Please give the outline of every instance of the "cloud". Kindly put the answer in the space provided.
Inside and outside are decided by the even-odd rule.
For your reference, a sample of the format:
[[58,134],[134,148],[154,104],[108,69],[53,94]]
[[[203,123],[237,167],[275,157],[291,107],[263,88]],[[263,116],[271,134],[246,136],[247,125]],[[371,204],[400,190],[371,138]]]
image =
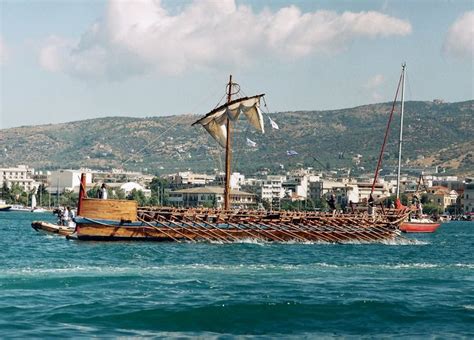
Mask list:
[[385,79],[383,75],[381,74],[377,74],[370,78],[369,78],[365,85],[365,87],[369,89],[373,89],[378,87],[385,82]]
[[78,77],[93,77],[117,79],[151,71],[178,74],[188,70],[213,67],[220,65],[249,65],[260,59],[275,57],[283,61],[296,59],[316,54],[331,55],[346,50],[355,39],[385,37],[395,35],[403,36],[411,33],[411,26],[409,22],[377,12],[345,12],[341,14],[331,11],[319,11],[304,13],[296,6],[284,7],[274,12],[266,8],[257,14],[250,6],[236,4],[234,0],[196,0],[185,6],[176,13],[172,13],[158,0],[126,1],[114,0],[109,2],[104,19],[95,23],[75,42],[67,42],[52,36],[44,45],[40,53],[40,64],[48,70],[65,72]]
[[460,59],[474,59],[474,11],[466,12],[454,22],[449,29],[443,45],[442,52],[447,56],[448,56]]
[[4,65],[7,61],[9,57],[9,51],[4,41],[2,36],[0,36],[0,65]]
[[381,74],[376,74],[368,79],[367,81],[364,85],[365,88],[370,91],[370,97],[375,101],[379,101],[383,99],[382,95],[379,93],[379,89],[381,85],[385,82],[385,77]]

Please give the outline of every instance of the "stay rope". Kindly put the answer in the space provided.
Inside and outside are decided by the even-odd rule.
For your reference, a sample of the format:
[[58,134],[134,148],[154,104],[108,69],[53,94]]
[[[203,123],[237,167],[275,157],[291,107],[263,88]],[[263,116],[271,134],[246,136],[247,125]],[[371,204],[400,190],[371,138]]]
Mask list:
[[394,111],[395,111],[395,107],[397,100],[400,87],[402,81],[403,73],[402,73],[399,80],[394,100],[392,106],[391,112],[389,118],[386,129],[382,146],[380,152],[374,177],[373,184],[372,182],[371,194],[374,192],[375,186],[382,161],[383,156],[385,148],[389,133]]

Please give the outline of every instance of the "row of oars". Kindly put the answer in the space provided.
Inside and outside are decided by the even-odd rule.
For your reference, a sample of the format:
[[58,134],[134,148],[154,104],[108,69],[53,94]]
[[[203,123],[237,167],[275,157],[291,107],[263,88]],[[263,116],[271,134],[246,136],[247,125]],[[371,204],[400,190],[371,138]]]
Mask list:
[[178,242],[186,241],[191,242],[205,241],[226,243],[240,241],[246,238],[274,242],[286,242],[290,241],[301,242],[313,241],[334,243],[357,242],[374,242],[394,239],[401,236],[394,226],[383,222],[375,222],[367,219],[352,217],[337,218],[332,217],[313,219],[299,219],[298,224],[290,221],[253,221],[249,219],[235,219],[222,220],[220,224],[208,222],[205,218],[195,215],[184,214],[163,216],[155,211],[146,213],[142,209],[139,220],[148,226],[163,234],[163,237]]

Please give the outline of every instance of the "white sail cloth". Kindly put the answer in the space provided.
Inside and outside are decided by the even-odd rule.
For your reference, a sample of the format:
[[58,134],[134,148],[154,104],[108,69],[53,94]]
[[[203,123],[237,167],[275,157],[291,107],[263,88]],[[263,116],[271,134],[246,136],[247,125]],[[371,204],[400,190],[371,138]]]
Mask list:
[[236,121],[242,113],[246,116],[251,125],[258,130],[264,133],[264,126],[263,117],[260,108],[260,99],[263,95],[263,94],[255,96],[241,98],[230,102],[215,109],[191,125],[201,124],[208,132],[221,146],[225,147],[226,144],[227,132],[226,128],[227,118],[231,121]]

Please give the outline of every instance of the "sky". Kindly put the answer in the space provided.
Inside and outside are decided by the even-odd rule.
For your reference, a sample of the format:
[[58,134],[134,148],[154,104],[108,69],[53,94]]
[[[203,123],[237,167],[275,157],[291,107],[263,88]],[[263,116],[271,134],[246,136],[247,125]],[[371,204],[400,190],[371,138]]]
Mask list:
[[225,93],[225,86],[231,73],[245,96],[265,92],[268,111],[322,110],[344,108],[393,100],[402,63],[407,62],[407,83],[406,100],[432,100],[437,98],[452,102],[474,99],[474,6],[472,1],[364,1],[209,0],[189,1],[155,0],[95,0],[49,1],[0,0],[0,128],[64,122],[109,116],[143,117],[188,114],[204,114],[213,109]]

